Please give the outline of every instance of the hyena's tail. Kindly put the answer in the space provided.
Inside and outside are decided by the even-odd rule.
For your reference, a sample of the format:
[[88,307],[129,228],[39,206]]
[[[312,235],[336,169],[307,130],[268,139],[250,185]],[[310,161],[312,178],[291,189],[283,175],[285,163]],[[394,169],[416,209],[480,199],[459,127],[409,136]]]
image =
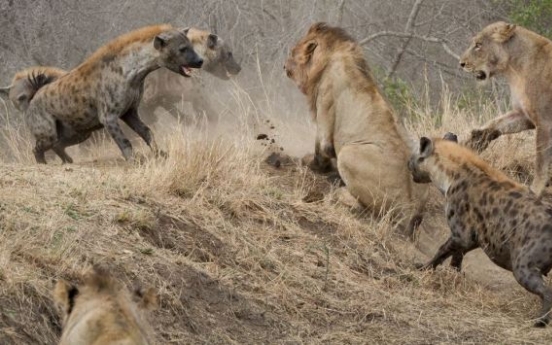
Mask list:
[[27,79],[31,88],[31,93],[29,96],[29,101],[33,98],[37,91],[41,88],[57,79],[55,76],[48,75],[42,72],[34,73],[34,72],[29,75]]

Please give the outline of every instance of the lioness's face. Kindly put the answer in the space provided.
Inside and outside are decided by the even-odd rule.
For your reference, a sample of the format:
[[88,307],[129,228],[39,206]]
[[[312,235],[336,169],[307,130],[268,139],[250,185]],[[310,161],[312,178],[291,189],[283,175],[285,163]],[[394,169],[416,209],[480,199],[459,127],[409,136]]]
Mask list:
[[184,30],[172,30],[160,34],[154,38],[154,48],[160,52],[158,62],[161,67],[165,67],[174,72],[182,75],[185,77],[190,77],[191,69],[194,68],[202,68],[203,60],[194,50],[190,41],[187,37]]
[[318,46],[318,43],[314,35],[309,33],[299,41],[292,50],[288,58],[285,63],[284,68],[288,77],[294,81],[302,92],[306,94],[306,88],[309,78],[309,70],[313,64],[313,58]]
[[485,28],[473,38],[471,44],[461,57],[460,62],[460,66],[466,71],[473,74],[477,80],[484,81],[493,76],[503,71],[505,66],[504,65],[508,58],[508,53],[505,47],[506,42],[512,38],[516,26],[502,22],[498,22],[490,25]]

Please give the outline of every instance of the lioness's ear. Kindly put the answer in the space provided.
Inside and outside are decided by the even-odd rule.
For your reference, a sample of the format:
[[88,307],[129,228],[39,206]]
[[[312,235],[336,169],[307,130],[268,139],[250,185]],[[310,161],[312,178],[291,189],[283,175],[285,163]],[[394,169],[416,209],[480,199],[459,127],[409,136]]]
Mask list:
[[168,33],[165,32],[158,35],[154,38],[154,47],[156,50],[160,50],[164,47],[165,47],[169,38],[169,37]]
[[424,158],[426,158],[432,154],[434,150],[434,146],[432,140],[426,137],[422,137],[420,140],[420,156]]
[[447,132],[444,136],[443,139],[457,143],[458,143],[458,140],[457,135],[451,132]]
[[305,53],[308,55],[312,54],[318,45],[318,43],[314,40],[310,40],[312,41],[307,42],[305,50]]
[[492,37],[496,42],[501,43],[507,42],[511,37],[513,37],[516,26],[515,24],[501,23],[497,28],[495,32],[492,35]]
[[74,300],[77,295],[79,291],[77,287],[76,287],[64,280],[60,280],[56,282],[53,292],[53,297],[55,302],[65,313],[70,314],[74,305]]
[[214,34],[209,34],[207,42],[208,46],[209,49],[213,49],[217,46],[218,40],[218,36]]

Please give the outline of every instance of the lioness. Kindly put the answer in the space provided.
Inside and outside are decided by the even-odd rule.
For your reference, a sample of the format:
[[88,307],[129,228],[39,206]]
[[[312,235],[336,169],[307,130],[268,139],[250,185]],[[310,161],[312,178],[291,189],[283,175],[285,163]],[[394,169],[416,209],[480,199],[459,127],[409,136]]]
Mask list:
[[307,97],[317,128],[317,135],[315,145],[315,156],[311,166],[316,169],[324,169],[331,166],[330,158],[337,158],[337,168],[347,188],[361,203],[370,208],[377,214],[392,208],[406,210],[408,217],[411,221],[407,231],[411,235],[421,220],[420,212],[426,201],[427,188],[413,184],[407,166],[410,151],[406,139],[402,135],[405,131],[397,121],[390,106],[380,92],[363,55],[362,48],[341,28],[331,27],[324,23],[318,23],[311,26],[306,35],[295,45],[284,67],[287,74]]
[[65,281],[61,280],[56,283],[53,293],[54,301],[62,312],[62,325],[63,329],[59,345],[150,345],[150,328],[142,316],[143,310],[156,308],[157,298],[155,292],[151,289],[144,293],[136,291],[131,295],[127,289],[104,272],[95,271],[85,276],[84,283],[77,288]]
[[472,131],[471,136],[466,143],[469,147],[481,151],[488,147],[490,142],[504,134],[517,133],[522,131],[536,128],[536,172],[531,188],[539,197],[545,188],[548,181],[549,167],[552,155],[552,42],[546,38],[519,26],[502,22],[496,22],[486,27],[473,38],[471,44],[460,59],[460,65],[467,71],[473,74],[479,80],[484,80],[496,76],[503,76],[510,86],[512,110],[486,124],[483,128]]

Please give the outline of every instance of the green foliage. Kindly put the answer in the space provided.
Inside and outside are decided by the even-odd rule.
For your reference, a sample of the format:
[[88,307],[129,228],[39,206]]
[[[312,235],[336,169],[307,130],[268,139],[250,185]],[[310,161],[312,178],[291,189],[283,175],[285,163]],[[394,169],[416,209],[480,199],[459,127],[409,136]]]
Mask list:
[[408,111],[408,107],[416,103],[416,98],[413,94],[410,85],[399,77],[386,78],[385,73],[381,68],[375,67],[373,70],[375,78],[379,81],[380,86],[386,98],[397,112],[404,115]]
[[552,0],[508,0],[509,4],[508,15],[511,22],[518,24],[538,33],[547,37],[552,38]]

